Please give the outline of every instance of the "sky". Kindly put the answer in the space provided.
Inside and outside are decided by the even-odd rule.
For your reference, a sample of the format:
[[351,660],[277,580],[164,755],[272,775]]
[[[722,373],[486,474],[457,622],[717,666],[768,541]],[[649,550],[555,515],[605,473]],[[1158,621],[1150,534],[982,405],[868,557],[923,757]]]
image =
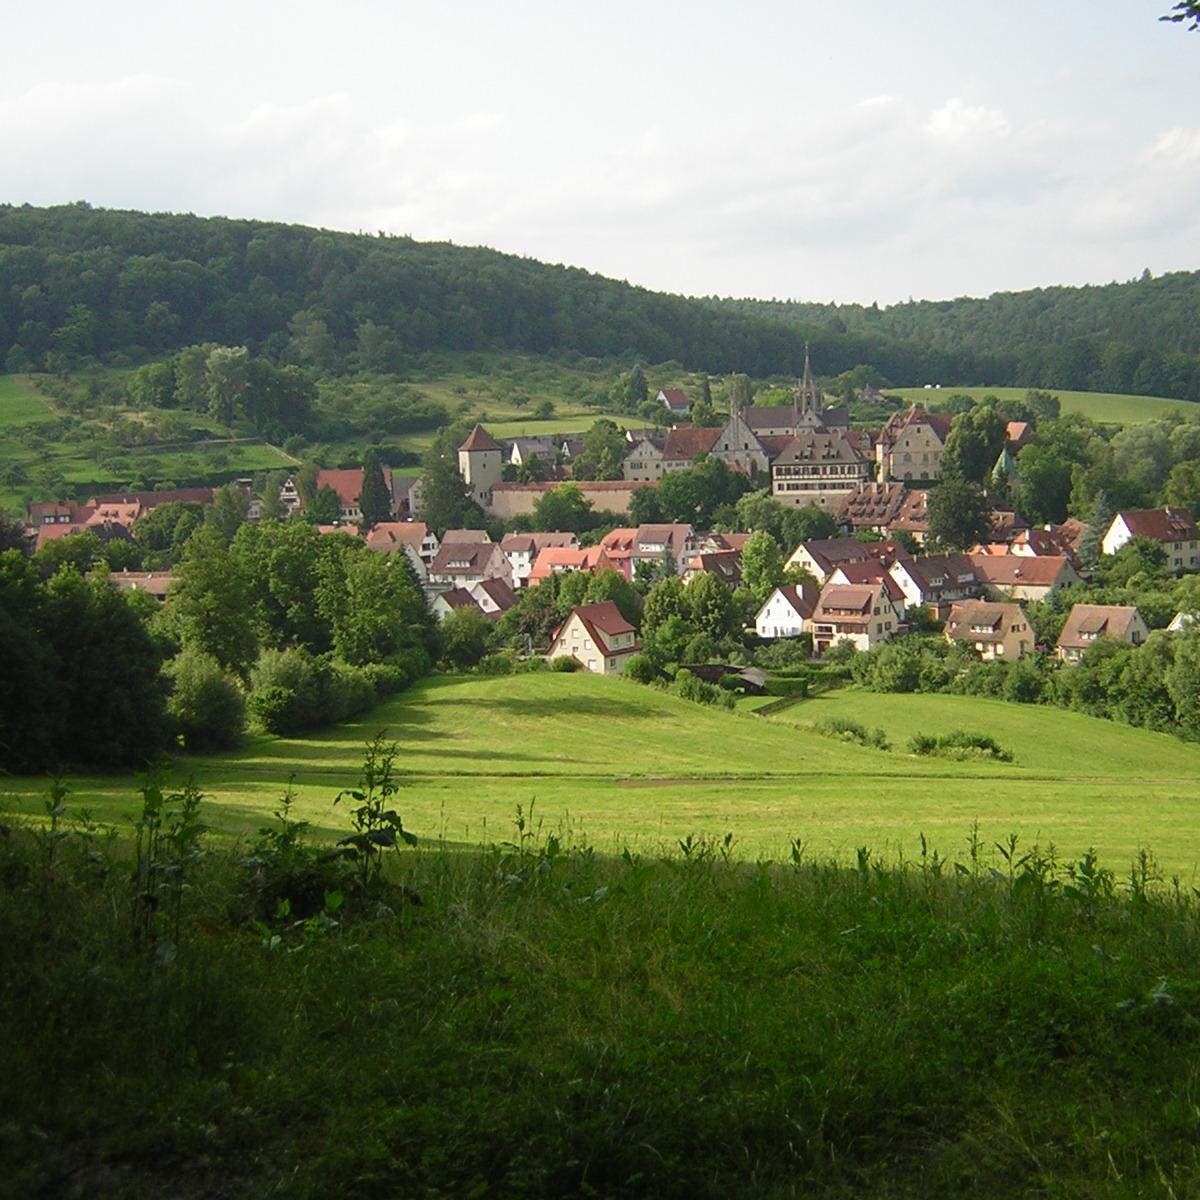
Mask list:
[[604,5],[545,0],[491,2],[209,0],[187,6],[137,0],[44,0],[5,12],[6,68],[0,79],[0,202],[46,204],[85,200],[97,206],[258,218],[488,246],[677,293],[880,304],[1119,279],[1200,266],[1200,34],[1156,20],[1172,0],[860,0],[849,6],[830,0],[610,0]]

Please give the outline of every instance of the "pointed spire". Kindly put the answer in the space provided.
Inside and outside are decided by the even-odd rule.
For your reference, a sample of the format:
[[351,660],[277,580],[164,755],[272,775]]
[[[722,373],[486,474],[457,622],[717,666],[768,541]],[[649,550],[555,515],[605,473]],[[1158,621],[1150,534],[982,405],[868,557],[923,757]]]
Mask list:
[[798,421],[800,413],[810,413],[818,416],[821,406],[821,399],[812,375],[808,343],[806,341],[803,376],[795,391],[794,405]]

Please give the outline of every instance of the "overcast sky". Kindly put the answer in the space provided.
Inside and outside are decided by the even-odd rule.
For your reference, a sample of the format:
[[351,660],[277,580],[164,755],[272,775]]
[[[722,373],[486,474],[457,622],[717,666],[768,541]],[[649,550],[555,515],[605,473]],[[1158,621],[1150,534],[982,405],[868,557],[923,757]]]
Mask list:
[[864,302],[974,295],[1058,283],[1096,283],[1200,265],[1200,35],[1156,20],[1171,0],[740,0],[647,0],[407,3],[403,0],[154,2],[45,0],[5,11],[6,65],[0,80],[0,201],[46,204],[82,199],[105,206],[264,218],[487,245],[676,292]]

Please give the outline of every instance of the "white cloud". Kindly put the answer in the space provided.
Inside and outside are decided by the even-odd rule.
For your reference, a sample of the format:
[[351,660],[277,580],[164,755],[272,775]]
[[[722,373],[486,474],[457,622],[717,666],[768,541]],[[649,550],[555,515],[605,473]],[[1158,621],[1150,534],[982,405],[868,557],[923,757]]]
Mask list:
[[1009,121],[1001,111],[978,105],[971,105],[956,97],[952,97],[932,113],[927,124],[928,131],[937,138],[952,144],[1007,137],[1011,131]]

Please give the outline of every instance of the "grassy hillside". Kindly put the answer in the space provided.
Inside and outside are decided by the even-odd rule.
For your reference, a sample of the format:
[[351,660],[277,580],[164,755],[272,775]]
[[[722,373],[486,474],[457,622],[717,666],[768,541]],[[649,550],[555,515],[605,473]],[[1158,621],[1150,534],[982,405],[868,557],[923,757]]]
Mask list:
[[[1050,389],[1060,399],[1062,413],[1078,412],[1100,423],[1130,424],[1175,414],[1191,419],[1200,418],[1200,406],[1188,401],[1158,397]],[[911,402],[930,404],[951,394],[966,394],[978,400],[990,394],[1002,399],[1023,399],[1028,389],[1015,387],[962,387],[943,385],[941,389],[929,389],[922,387],[888,388],[888,395],[899,395]]]
[[[1062,711],[959,696],[885,696],[851,691],[805,702],[771,718],[714,711],[618,680],[552,674],[501,678],[434,678],[374,712],[367,721],[303,739],[258,739],[239,751],[180,763],[215,800],[221,829],[245,834],[261,825],[294,772],[298,812],[322,829],[345,828],[331,798],[355,776],[364,740],[382,728],[400,743],[406,782],[400,801],[406,824],[423,836],[470,844],[509,836],[516,806],[530,807],[548,829],[566,828],[608,852],[627,842],[656,850],[690,834],[734,835],[746,855],[784,856],[793,837],[847,861],[861,845],[914,853],[921,833],[947,853],[961,850],[975,820],[987,846],[1014,832],[1075,857],[1094,845],[1106,862],[1121,868],[1143,847],[1150,847],[1168,869],[1192,880],[1200,863],[1200,804],[1193,784],[1200,767],[1200,749],[1171,738]],[[1014,763],[961,763],[913,758],[902,751],[907,735],[955,727],[989,733],[1014,754]],[[849,717],[886,728],[896,749],[886,753],[843,744],[808,731],[805,725],[828,715]],[[75,779],[77,798],[105,819],[121,821],[130,811],[130,779]],[[32,812],[45,780],[9,780],[7,805]]]

